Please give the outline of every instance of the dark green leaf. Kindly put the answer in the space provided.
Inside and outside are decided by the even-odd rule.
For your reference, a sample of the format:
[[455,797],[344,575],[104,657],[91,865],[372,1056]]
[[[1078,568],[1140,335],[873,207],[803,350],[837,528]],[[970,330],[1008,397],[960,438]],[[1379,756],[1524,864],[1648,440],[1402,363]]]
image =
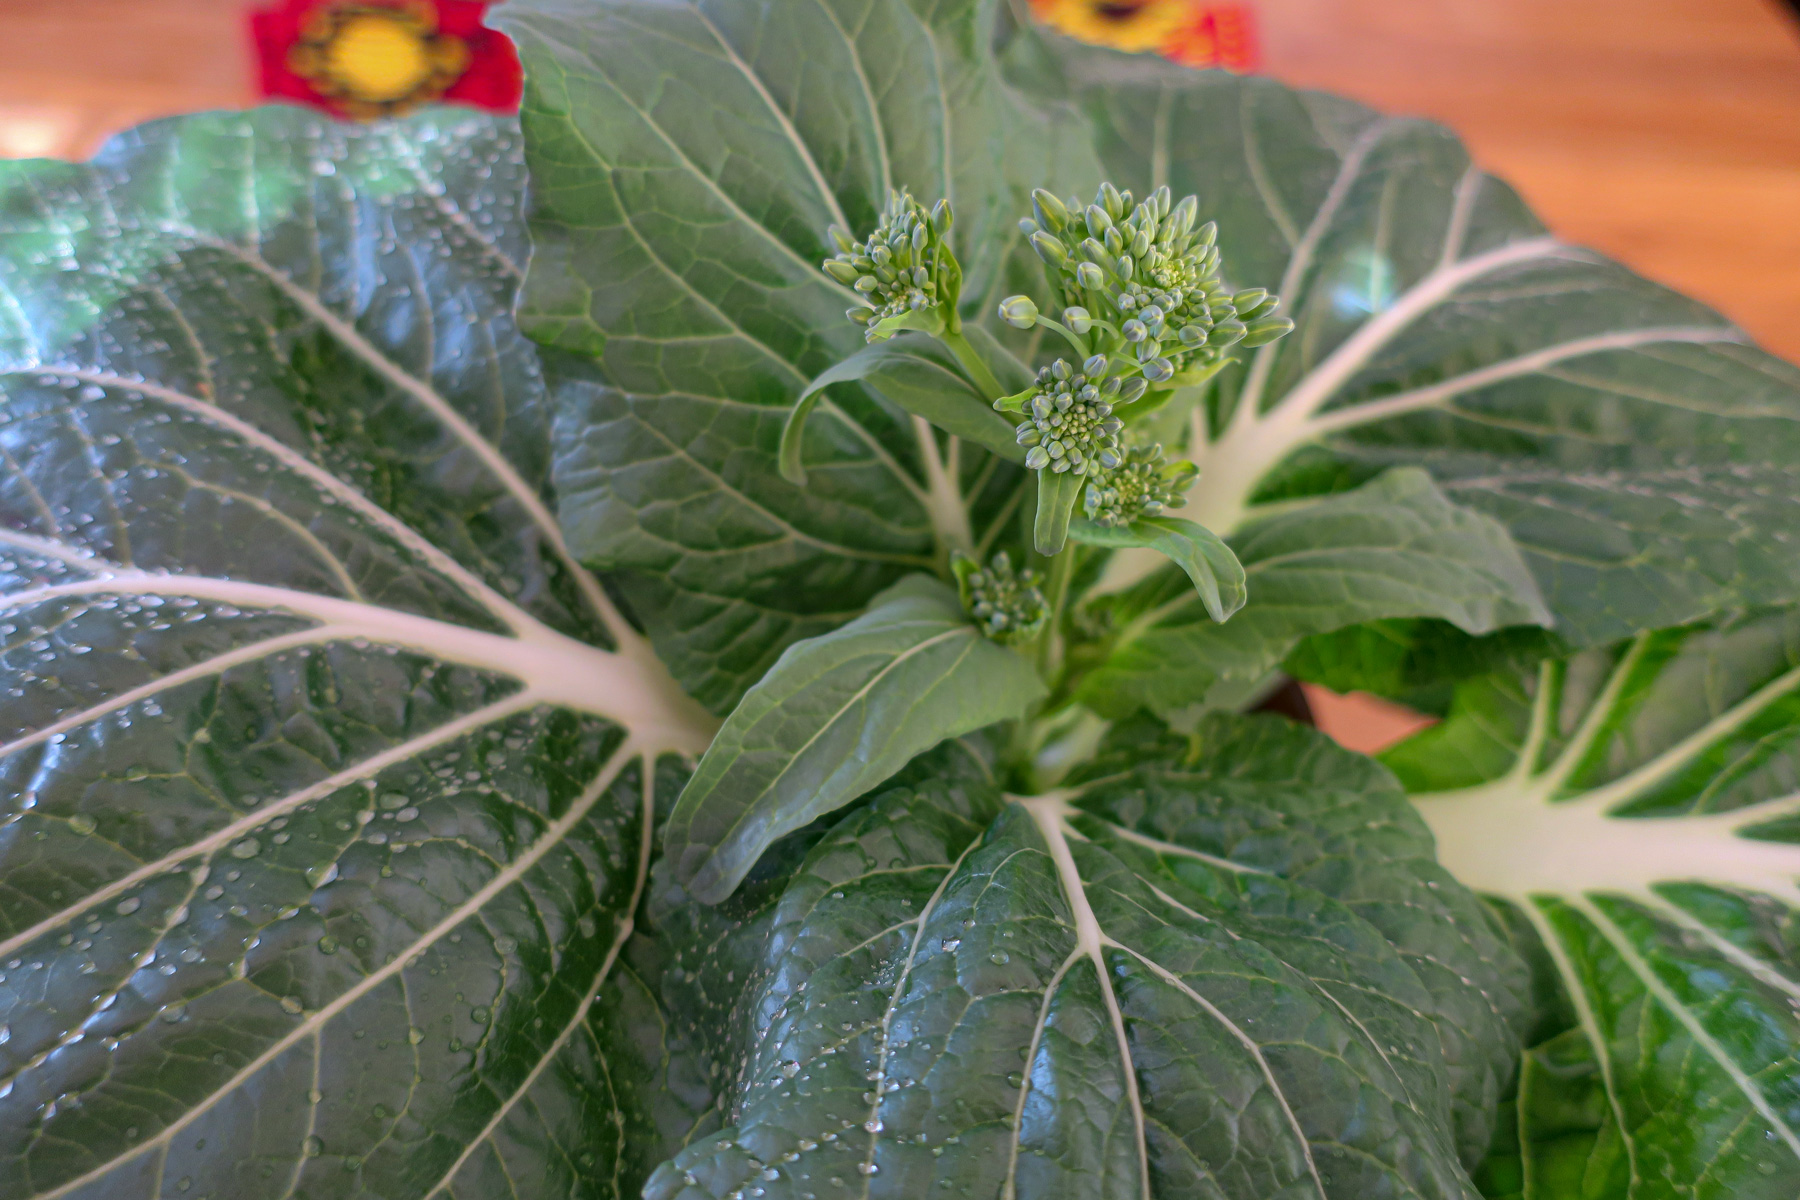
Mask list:
[[1190,578],[1209,617],[1220,624],[1243,607],[1246,597],[1246,575],[1243,567],[1231,550],[1217,535],[1193,522],[1175,518],[1142,517],[1127,527],[1103,526],[1079,518],[1071,525],[1071,534],[1078,543],[1115,548],[1146,547],[1157,551],[1177,564]]
[[1215,218],[1232,275],[1276,291],[1299,328],[1216,381],[1210,438],[1187,449],[1203,471],[1188,516],[1230,538],[1255,502],[1344,489],[1396,464],[1427,467],[1453,500],[1497,518],[1519,543],[1565,638],[1585,645],[1694,619],[1722,608],[1800,598],[1800,375],[1800,370],[1755,349],[1724,318],[1589,251],[1549,236],[1508,186],[1479,170],[1453,134],[1431,122],[1383,117],[1355,103],[1258,79],[1199,73],[1056,40],[1047,52],[1012,51],[1013,81],[1054,103],[1074,97],[1094,123],[1096,150],[1118,186],[1167,185],[1199,196],[1202,216]]
[[1022,463],[1026,452],[1016,441],[1013,426],[982,398],[956,363],[955,356],[939,342],[914,334],[868,345],[814,379],[801,394],[784,427],[780,444],[780,467],[783,477],[801,487],[807,483],[803,460],[803,436],[807,418],[826,388],[834,384],[860,379],[904,411],[927,420],[939,428],[1012,461]]
[[1423,471],[1398,468],[1352,492],[1315,500],[1257,518],[1228,540],[1245,569],[1248,604],[1227,626],[1216,624],[1184,581],[1150,581],[1141,587],[1109,658],[1082,683],[1081,699],[1100,711],[1126,713],[1138,706],[1167,711],[1202,701],[1219,681],[1252,682],[1274,667],[1301,637],[1372,619],[1426,616],[1442,618],[1471,633],[1549,620],[1534,583],[1504,529],[1494,520],[1450,502]]
[[[959,503],[933,491],[931,455],[905,411],[854,384],[834,388],[808,421],[806,490],[781,480],[777,455],[784,418],[809,382],[863,347],[863,330],[843,316],[857,296],[821,272],[830,224],[867,232],[893,187],[952,202],[967,321],[989,312],[1028,253],[1016,226],[1030,187],[1050,176],[1058,156],[1089,151],[1069,113],[1024,107],[1002,86],[986,47],[994,11],[976,0],[913,8],[904,3],[661,4],[647,0],[513,0],[498,15],[527,64],[526,122],[533,179],[533,268],[520,311],[532,337],[603,359],[605,388],[576,379],[561,412],[557,482],[571,546],[584,561],[632,571],[629,593],[674,673],[714,710],[727,712],[786,646],[841,623],[971,525],[979,537],[1011,492],[983,486],[1012,469],[965,445]],[[560,378],[570,360],[553,357],[548,368]]]
[[705,903],[723,900],[773,841],[862,795],[939,741],[1024,714],[1046,691],[1028,659],[983,637],[965,615],[955,591],[929,576],[913,576],[878,596],[867,614],[833,632],[792,646],[765,678],[747,693],[701,761],[672,816],[664,843],[678,881]]
[[1386,1194],[1474,1198],[1462,1161],[1486,1146],[1488,1118],[1509,1070],[1524,973],[1472,898],[1431,862],[1429,839],[1385,772],[1307,732],[1272,719],[1213,719],[1195,737],[1209,756],[1193,761],[1181,741],[1117,746],[1129,768],[1061,795],[1016,801],[968,778],[895,788],[846,818],[814,847],[781,898],[749,998],[731,1127],[684,1150],[645,1190],[651,1200],[744,1194],[922,1196],[947,1188],[1023,1199],[1194,1194],[1245,1200],[1284,1195],[1355,1199]]
[[1470,885],[1503,899],[1540,942],[1539,957],[1568,1000],[1567,1029],[1535,1048],[1525,1071],[1517,1117],[1529,1200],[1584,1196],[1654,1200],[1679,1196],[1788,1197],[1800,1182],[1800,814],[1800,614],[1759,614],[1639,638],[1626,646],[1548,664],[1536,678],[1507,675],[1464,687],[1446,723],[1389,756],[1411,784],[1446,865]]
[[1071,472],[1055,472],[1046,468],[1037,472],[1037,502],[1034,523],[1034,546],[1038,553],[1049,556],[1061,552],[1067,537],[1074,508],[1081,496],[1085,483],[1084,478]]
[[697,752],[710,730],[563,546],[549,511],[549,421],[534,355],[509,316],[525,247],[519,138],[509,123],[454,112],[359,128],[287,108],[161,122],[115,140],[91,165],[0,163],[0,270],[9,304],[0,350],[0,901],[0,1198],[215,1196],[567,1196],[597,1179],[637,1179],[669,1149],[647,1116],[657,1063],[655,999],[619,960],[650,865],[649,807],[685,775],[668,752]]

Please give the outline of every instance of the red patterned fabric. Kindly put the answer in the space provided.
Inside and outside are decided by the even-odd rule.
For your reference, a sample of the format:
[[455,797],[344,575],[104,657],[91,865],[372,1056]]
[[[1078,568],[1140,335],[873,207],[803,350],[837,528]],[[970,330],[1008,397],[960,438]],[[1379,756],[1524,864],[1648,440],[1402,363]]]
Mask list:
[[[516,51],[506,36],[482,25],[489,0],[283,0],[251,11],[250,25],[260,68],[263,96],[295,100],[352,120],[394,115],[431,102],[460,103],[504,113],[517,112],[522,90],[522,72]],[[330,38],[356,18],[388,16],[430,44],[433,67],[431,75],[405,96],[364,95],[328,70]]]

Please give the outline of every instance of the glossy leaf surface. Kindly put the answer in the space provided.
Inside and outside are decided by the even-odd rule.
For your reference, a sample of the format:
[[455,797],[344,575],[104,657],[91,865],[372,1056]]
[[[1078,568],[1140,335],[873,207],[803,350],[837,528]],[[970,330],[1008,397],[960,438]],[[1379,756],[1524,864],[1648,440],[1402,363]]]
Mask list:
[[967,616],[955,591],[929,576],[913,576],[880,594],[864,616],[829,634],[793,645],[728,718],[675,807],[665,839],[676,878],[703,902],[715,903],[728,896],[766,848],[778,838],[861,796],[942,740],[1022,716],[1047,690],[1025,656],[985,638]]
[[1431,861],[1429,839],[1385,772],[1310,733],[1271,719],[1214,718],[1187,745],[1152,733],[1121,740],[1069,794],[1019,800],[974,779],[916,781],[862,807],[815,843],[772,914],[764,961],[743,1009],[743,1065],[732,1101],[733,1125],[691,1146],[652,1178],[646,1196],[696,1198],[761,1187],[767,1196],[932,1194],[942,1182],[980,1196],[1367,1196],[1387,1193],[1474,1197],[1457,1150],[1485,1145],[1487,1118],[1511,1065],[1511,1028],[1523,998],[1524,972],[1477,904]]
[[549,418],[534,355],[509,316],[525,253],[519,136],[507,122],[452,113],[359,130],[285,109],[165,121],[114,141],[92,165],[0,164],[0,631],[0,689],[0,1198],[346,1196],[624,1195],[598,1181],[643,1172],[661,1153],[640,1101],[659,1064],[634,1031],[655,1001],[619,960],[647,879],[655,796],[671,794],[711,729],[563,544],[549,507]]
[[1795,950],[1800,877],[1796,798],[1800,775],[1800,619],[1790,612],[1754,615],[1655,635],[1547,665],[1537,679],[1505,675],[1464,685],[1449,720],[1388,755],[1412,786],[1447,867],[1473,887],[1503,899],[1560,995],[1543,1013],[1546,1040],[1528,1055],[1516,1116],[1524,1196],[1537,1200],[1568,1195],[1786,1197],[1800,1175],[1800,959]]

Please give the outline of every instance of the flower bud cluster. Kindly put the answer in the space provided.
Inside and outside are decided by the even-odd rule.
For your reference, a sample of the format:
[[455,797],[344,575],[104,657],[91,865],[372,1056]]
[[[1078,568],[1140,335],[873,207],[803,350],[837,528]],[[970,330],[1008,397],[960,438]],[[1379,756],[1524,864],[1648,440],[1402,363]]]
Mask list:
[[967,609],[986,637],[999,642],[1027,641],[1040,633],[1049,614],[1049,605],[1039,585],[1036,572],[1029,568],[1015,571],[1007,554],[1002,552],[995,555],[986,568],[982,568],[973,559],[959,557],[954,567]]
[[1133,378],[1128,386],[1118,377],[1097,381],[1060,359],[1039,371],[1033,389],[995,402],[996,410],[1024,413],[1027,419],[1016,427],[1017,443],[1028,448],[1026,466],[1030,469],[1084,475],[1120,465],[1126,458],[1117,438],[1124,424],[1113,412],[1113,405],[1127,403],[1144,392],[1143,380]]
[[1131,446],[1122,465],[1089,478],[1084,497],[1084,511],[1091,521],[1104,526],[1124,526],[1141,517],[1161,516],[1167,509],[1183,507],[1187,501],[1186,492],[1198,477],[1198,469],[1190,462],[1165,463],[1163,447],[1159,444]]
[[834,225],[828,233],[840,252],[822,265],[827,275],[859,292],[865,302],[846,311],[848,318],[868,328],[866,338],[873,343],[891,336],[892,331],[880,329],[881,321],[914,313],[953,311],[961,284],[961,269],[947,240],[954,216],[947,201],[941,200],[929,212],[905,190],[893,192],[875,230],[863,241],[853,241],[849,233]]
[[1091,205],[1063,201],[1041,188],[1033,193],[1035,216],[1019,223],[1039,256],[1049,267],[1064,310],[1078,322],[1113,321],[1126,344],[1121,351],[1135,359],[1150,383],[1162,383],[1188,368],[1217,362],[1232,345],[1259,346],[1274,341],[1294,328],[1291,320],[1275,315],[1281,301],[1260,287],[1233,292],[1224,284],[1215,222],[1195,227],[1200,204],[1194,195],[1174,204],[1168,187],[1161,187],[1136,205],[1131,194],[1105,182]]

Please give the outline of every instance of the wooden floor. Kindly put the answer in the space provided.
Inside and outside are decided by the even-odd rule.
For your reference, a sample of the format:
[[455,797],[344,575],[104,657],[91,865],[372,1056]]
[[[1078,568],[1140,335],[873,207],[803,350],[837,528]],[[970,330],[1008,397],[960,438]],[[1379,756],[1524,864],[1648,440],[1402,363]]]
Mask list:
[[[1775,352],[1800,360],[1800,23],[1776,0],[1256,0],[1267,72],[1291,83],[1342,92],[1389,111],[1438,118],[1462,133],[1483,165],[1514,182],[1556,232],[1619,258],[1644,274],[1713,303]],[[251,102],[251,76],[242,0],[0,0],[0,155],[84,157],[109,133],[154,116]],[[1322,723],[1359,748],[1381,743],[1396,729],[1367,704],[1347,706],[1321,695]]]

